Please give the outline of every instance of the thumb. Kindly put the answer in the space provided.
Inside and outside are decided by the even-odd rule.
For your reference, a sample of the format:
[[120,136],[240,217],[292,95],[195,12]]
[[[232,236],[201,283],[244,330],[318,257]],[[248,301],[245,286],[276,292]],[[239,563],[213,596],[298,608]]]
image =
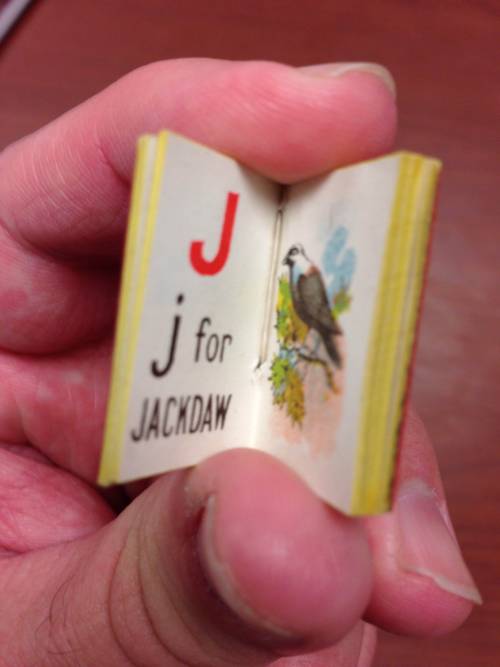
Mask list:
[[[370,552],[360,524],[336,514],[319,501],[290,470],[267,455],[249,450],[233,450],[208,460],[193,471],[183,471],[160,478],[129,506],[114,522],[88,538],[2,561],[0,583],[10,610],[0,608],[0,656],[10,664],[37,665],[157,665],[161,664],[242,665],[265,664],[281,654],[302,653],[332,644],[355,626],[367,603],[371,588]],[[7,610],[16,620],[16,632],[8,631]]]

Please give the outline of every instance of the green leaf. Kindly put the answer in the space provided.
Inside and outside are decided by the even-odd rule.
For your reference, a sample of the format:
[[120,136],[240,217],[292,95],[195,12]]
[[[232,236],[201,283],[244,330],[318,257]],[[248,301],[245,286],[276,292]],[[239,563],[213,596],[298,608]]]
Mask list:
[[271,367],[271,373],[270,378],[273,388],[273,392],[278,393],[282,393],[284,390],[284,385],[286,381],[287,373],[289,369],[290,365],[289,361],[280,357],[276,355],[273,360]]
[[335,295],[333,303],[332,312],[333,317],[336,318],[342,313],[349,310],[352,301],[352,297],[346,288],[341,288]]
[[302,379],[295,369],[291,368],[287,374],[285,394],[285,399],[287,408],[287,412],[291,418],[293,423],[301,425],[305,416],[304,389]]

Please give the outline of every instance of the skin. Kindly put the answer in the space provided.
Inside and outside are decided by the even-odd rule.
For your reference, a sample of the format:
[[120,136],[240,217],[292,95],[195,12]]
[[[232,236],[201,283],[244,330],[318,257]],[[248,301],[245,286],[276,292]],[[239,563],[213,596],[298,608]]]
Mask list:
[[377,75],[353,70],[333,77],[328,67],[305,71],[271,63],[232,63],[207,59],[161,62],[139,69],[46,127],[5,149],[0,155],[0,550],[0,665],[17,666],[131,665],[273,665],[277,667],[368,667],[373,659],[376,625],[408,635],[429,636],[453,630],[469,615],[471,602],[438,586],[432,578],[403,570],[396,559],[398,490],[407,479],[424,480],[445,508],[442,486],[429,440],[419,421],[411,416],[405,428],[395,487],[396,509],[389,514],[363,521],[345,518],[319,501],[289,469],[263,453],[239,449],[215,456],[193,469],[162,476],[127,503],[99,492],[94,485],[102,437],[120,260],[137,135],[167,127],[221,150],[275,180],[290,183],[391,150],[397,117],[394,96]]

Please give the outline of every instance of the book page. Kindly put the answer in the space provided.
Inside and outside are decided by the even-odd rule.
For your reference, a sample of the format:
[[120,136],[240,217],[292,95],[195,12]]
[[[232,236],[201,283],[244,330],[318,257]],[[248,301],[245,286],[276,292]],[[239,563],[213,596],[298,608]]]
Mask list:
[[[134,479],[193,464],[225,447],[252,446],[257,411],[256,388],[253,373],[259,358],[277,207],[281,188],[226,157],[174,134],[161,133],[157,141],[153,181],[142,245],[138,249],[142,270],[126,302],[134,302],[133,313],[116,336],[128,340],[127,369],[121,372],[121,385],[115,389],[124,417],[120,425],[108,428],[106,446],[118,439],[116,475],[101,475],[101,483]],[[127,262],[135,266],[138,257],[127,257]]]
[[356,470],[356,458],[362,407],[363,385],[377,294],[399,172],[400,156],[394,155],[339,170],[330,175],[291,187],[285,205],[279,255],[280,261],[276,278],[273,328],[266,362],[260,370],[261,401],[258,444],[287,462],[327,501],[346,511],[350,511]]

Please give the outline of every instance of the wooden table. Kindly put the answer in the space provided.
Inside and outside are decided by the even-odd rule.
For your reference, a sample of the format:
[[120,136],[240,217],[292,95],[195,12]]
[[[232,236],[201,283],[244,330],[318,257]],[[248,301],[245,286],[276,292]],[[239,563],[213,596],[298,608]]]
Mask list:
[[434,641],[417,641],[383,635],[376,667],[494,667],[500,664],[500,400],[500,280],[499,159],[500,79],[498,46],[500,31],[498,0],[449,0],[405,2],[401,0],[239,0],[38,0],[0,50],[0,147],[46,123],[134,67],[158,59],[185,56],[206,56],[239,59],[273,59],[297,65],[338,61],[379,61],[391,68],[399,86],[400,118],[399,145],[442,157],[445,165],[435,243],[421,331],[414,386],[414,400],[435,441],[459,539],[486,601],[454,636]]

